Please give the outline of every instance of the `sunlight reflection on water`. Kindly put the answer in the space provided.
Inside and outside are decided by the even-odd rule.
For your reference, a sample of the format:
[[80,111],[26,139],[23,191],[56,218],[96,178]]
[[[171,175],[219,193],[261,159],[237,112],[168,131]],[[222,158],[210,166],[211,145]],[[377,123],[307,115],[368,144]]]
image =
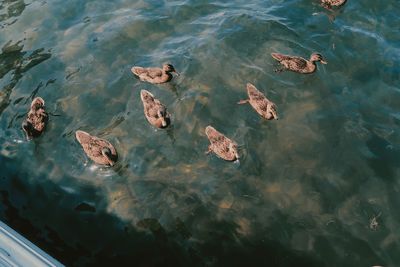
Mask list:
[[[277,259],[274,266],[369,266],[382,262],[387,266],[398,266],[399,213],[397,209],[399,166],[398,98],[399,58],[395,56],[399,48],[393,33],[399,3],[368,2],[369,6],[350,1],[331,24],[325,15],[311,16],[325,11],[307,1],[235,1],[227,3],[207,1],[121,1],[102,1],[40,2],[6,1],[0,5],[1,41],[0,68],[0,137],[1,197],[4,208],[0,208],[0,218],[16,225],[24,218],[40,230],[28,229],[25,234],[37,232],[46,237],[49,225],[57,234],[38,241],[68,265],[95,264],[116,255],[132,259],[143,249],[153,259],[143,259],[144,265],[164,260],[176,266],[193,264],[217,266],[247,263],[260,266],[266,262],[264,258]],[[114,167],[100,167],[89,160],[75,139],[75,131],[81,129],[108,140],[117,148],[120,160]],[[303,76],[288,72],[277,74],[270,53],[279,52],[308,57],[313,51],[320,51],[330,61],[313,75]],[[20,126],[32,98],[40,95],[45,99],[47,110],[60,116],[51,116],[46,133],[35,141],[26,142]],[[205,153],[209,143],[203,131],[211,123],[239,144],[240,161],[232,164]],[[238,106],[236,102],[246,97],[246,82],[253,83],[278,105],[279,121],[264,121],[248,106]],[[140,89],[152,91],[167,107],[172,116],[172,126],[166,130],[158,130],[149,125],[144,117]],[[131,65],[160,66],[166,62],[171,62],[182,75],[165,85],[153,85],[141,82],[130,73]],[[92,254],[70,257],[78,245]],[[91,212],[74,210],[81,203],[90,203]],[[369,224],[375,215],[378,227],[373,231]],[[45,203],[55,208],[45,214]]]

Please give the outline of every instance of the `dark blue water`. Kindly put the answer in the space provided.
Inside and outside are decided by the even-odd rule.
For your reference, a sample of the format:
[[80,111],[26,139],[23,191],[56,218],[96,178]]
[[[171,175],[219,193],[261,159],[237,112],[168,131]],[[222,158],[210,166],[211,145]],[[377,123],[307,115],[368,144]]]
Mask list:
[[[400,4],[397,0],[375,1],[348,1],[345,7],[334,12],[327,11],[311,0],[216,1],[202,0],[170,1],[79,1],[43,1],[1,0],[0,9],[0,218],[40,247],[68,266],[372,266],[400,266],[400,89],[400,51],[399,16]],[[119,153],[119,164],[112,168],[102,168],[90,162],[75,139],[74,132],[79,129],[105,138],[114,144]],[[316,50],[325,56],[329,65],[319,65],[316,74],[275,73],[276,65],[269,53],[276,52],[307,57]],[[27,142],[20,126],[34,96],[42,96],[51,115],[49,125],[43,137]],[[204,129],[209,123],[240,145],[241,164],[233,164],[205,154],[208,144]],[[139,93],[141,89],[149,90],[166,105],[172,116],[172,127],[167,130],[155,130],[145,119]],[[235,103],[246,97],[246,82],[252,82],[278,106],[279,121],[263,121],[250,106],[240,106]],[[141,82],[130,73],[131,66],[160,66],[165,62],[171,62],[182,75],[166,85],[153,85]]]

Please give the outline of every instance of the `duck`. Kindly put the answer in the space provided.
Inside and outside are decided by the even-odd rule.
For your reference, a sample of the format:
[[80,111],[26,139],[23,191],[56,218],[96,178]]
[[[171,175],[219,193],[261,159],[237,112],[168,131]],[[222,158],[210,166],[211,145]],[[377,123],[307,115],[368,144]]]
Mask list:
[[322,55],[318,53],[314,53],[310,56],[310,60],[307,60],[301,57],[295,56],[286,55],[278,53],[272,53],[271,56],[275,59],[281,64],[283,68],[276,71],[280,71],[287,70],[291,71],[304,74],[310,74],[315,72],[317,68],[316,64],[319,60],[322,64],[327,64],[327,61],[325,61]]
[[327,9],[337,8],[343,6],[345,3],[346,5],[347,0],[321,0],[321,6]]
[[154,84],[160,84],[165,83],[171,81],[173,77],[172,73],[174,73],[179,76],[180,75],[171,64],[164,64],[162,68],[146,68],[135,66],[131,68],[132,73],[135,75],[142,81],[148,82]]
[[116,150],[112,144],[106,140],[93,136],[86,132],[81,130],[77,130],[75,134],[77,141],[79,142],[87,156],[96,163],[100,165],[114,166],[118,159],[118,155]]
[[26,135],[28,140],[29,140],[35,137],[38,137],[44,132],[48,122],[49,116],[45,109],[45,101],[40,97],[35,97],[31,103],[30,109],[25,120],[24,120],[22,124],[22,128]]
[[274,120],[272,119],[278,120],[277,109],[276,104],[271,101],[265,97],[265,95],[258,90],[253,84],[249,83],[247,83],[246,88],[247,86],[247,91],[249,98],[250,99],[241,100],[237,103],[239,104],[243,104],[250,103],[250,104],[256,111],[262,117],[267,120]]
[[165,128],[169,126],[170,124],[170,115],[167,111],[166,107],[148,91],[146,90],[141,90],[141,99],[143,103],[144,109],[144,113],[146,118],[150,124],[158,128]]
[[210,142],[210,144],[206,153],[207,154],[213,152],[219,157],[227,161],[238,161],[239,159],[239,155],[237,149],[237,143],[233,141],[218,131],[213,127],[210,125],[205,128],[205,133]]

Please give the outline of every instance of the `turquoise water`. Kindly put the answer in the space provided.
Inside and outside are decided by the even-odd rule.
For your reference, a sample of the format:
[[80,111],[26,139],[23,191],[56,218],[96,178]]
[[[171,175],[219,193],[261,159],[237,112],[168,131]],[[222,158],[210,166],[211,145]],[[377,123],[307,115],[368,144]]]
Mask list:
[[[400,266],[400,134],[399,91],[400,67],[399,2],[395,0],[377,1],[349,1],[345,7],[332,14],[311,0],[216,1],[204,0],[169,1],[77,1],[40,1],[2,0],[0,4],[0,197],[0,218],[47,252],[68,266],[130,265],[135,266]],[[114,168],[102,168],[90,162],[75,139],[74,132],[79,129],[105,138],[114,144],[119,153],[119,163]],[[308,57],[314,51],[321,52],[329,65],[319,65],[316,74],[275,73],[276,65],[269,53],[278,52]],[[34,96],[42,96],[51,115],[49,125],[43,137],[27,142],[20,126]],[[233,164],[205,154],[208,144],[204,129],[209,123],[240,145],[241,164]],[[172,115],[172,127],[167,130],[155,130],[144,118],[140,89],[149,90],[165,104]],[[264,121],[247,105],[240,106],[235,103],[246,96],[246,82],[252,82],[278,106],[279,121]],[[141,82],[130,73],[131,66],[160,66],[165,62],[171,62],[182,75],[166,85],[153,85]]]

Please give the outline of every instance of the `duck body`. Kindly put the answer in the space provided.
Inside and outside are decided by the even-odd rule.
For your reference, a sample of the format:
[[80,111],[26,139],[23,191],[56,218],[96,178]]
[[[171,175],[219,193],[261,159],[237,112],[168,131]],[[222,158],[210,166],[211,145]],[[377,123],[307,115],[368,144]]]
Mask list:
[[307,60],[301,57],[295,56],[286,55],[278,53],[272,53],[271,56],[281,64],[283,68],[282,70],[287,70],[303,74],[310,74],[315,72],[317,68],[316,63],[317,62],[319,61],[324,64],[328,64],[327,63],[320,54],[316,53],[313,53],[310,58],[310,60]]
[[179,75],[171,64],[165,64],[164,63],[163,68],[146,68],[135,66],[131,68],[132,73],[138,77],[141,81],[143,81],[155,84],[159,84],[169,82],[173,77],[172,73],[176,73]]
[[45,104],[44,100],[40,97],[37,97],[32,101],[30,109],[27,115],[27,117],[22,124],[22,128],[24,131],[28,139],[29,139],[40,136],[44,131],[47,125],[48,121],[48,115],[46,111],[45,110]]
[[166,107],[148,91],[146,90],[141,90],[141,99],[143,103],[145,116],[149,123],[158,128],[165,128],[169,126],[170,124],[170,115],[167,111]]
[[347,1],[348,0],[321,0],[321,5],[324,7],[329,9],[334,8],[340,7],[344,5]]
[[227,161],[235,161],[239,160],[239,156],[237,150],[237,145],[235,142],[228,138],[224,135],[211,126],[207,126],[205,130],[206,135],[210,142],[207,153],[213,152],[219,157]]
[[116,163],[118,159],[118,155],[116,150],[112,144],[106,140],[93,136],[86,132],[79,130],[75,134],[78,142],[79,142],[87,156],[96,163],[101,165],[105,165],[112,166]]
[[278,119],[277,110],[277,108],[275,104],[271,101],[266,98],[264,94],[259,91],[255,86],[250,83],[247,83],[247,91],[249,98],[249,99],[239,101],[238,104],[242,104],[249,103],[255,109],[257,113],[267,120]]

